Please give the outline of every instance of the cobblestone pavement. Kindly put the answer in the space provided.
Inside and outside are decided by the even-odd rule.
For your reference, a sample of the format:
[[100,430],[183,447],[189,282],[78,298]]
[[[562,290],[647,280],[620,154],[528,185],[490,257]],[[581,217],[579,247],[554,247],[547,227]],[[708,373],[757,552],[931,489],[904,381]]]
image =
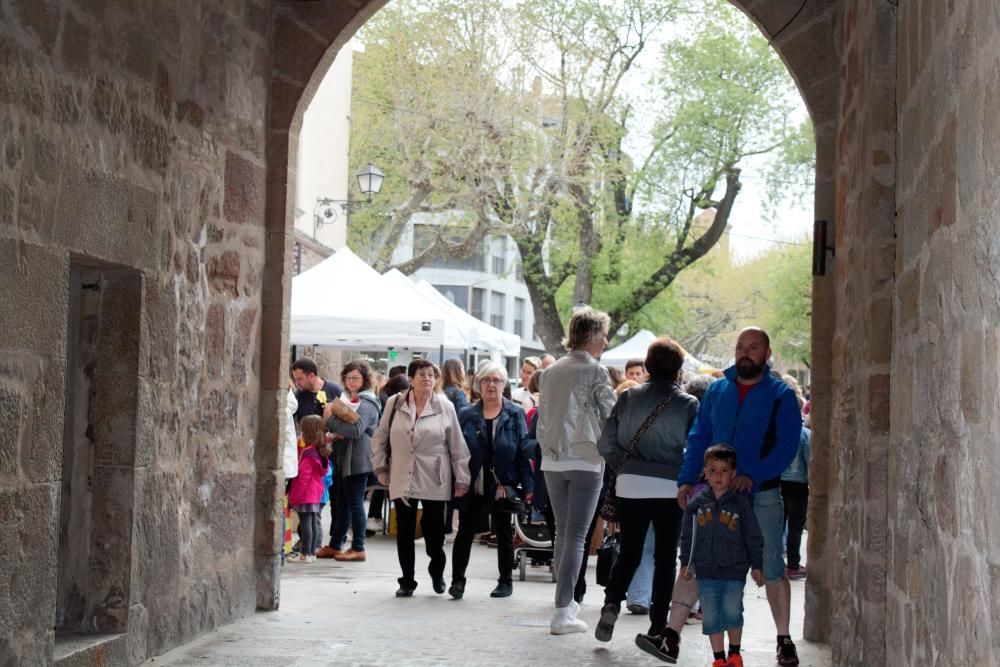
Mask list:
[[[368,539],[368,562],[346,563],[323,559],[311,564],[287,563],[283,571],[281,611],[256,614],[148,661],[147,665],[249,666],[444,665],[573,665],[646,666],[665,664],[641,652],[633,643],[635,634],[646,630],[648,618],[622,612],[611,643],[599,643],[593,635],[604,591],[594,583],[593,557],[588,578],[589,592],[579,616],[592,628],[586,633],[553,637],[548,631],[554,588],[547,568],[529,568],[525,583],[514,576],[514,596],[504,599],[488,598],[496,578],[496,551],[477,544],[473,547],[465,598],[459,601],[432,592],[421,541],[417,543],[418,587],[412,599],[394,598],[398,573],[393,537],[378,537]],[[765,597],[750,583],[744,597],[746,625],[742,646],[746,666],[774,666],[774,628]],[[804,582],[792,582],[793,631],[803,667],[831,667],[828,648],[801,640]],[[711,665],[711,652],[699,625],[691,625],[682,633],[681,667]]]

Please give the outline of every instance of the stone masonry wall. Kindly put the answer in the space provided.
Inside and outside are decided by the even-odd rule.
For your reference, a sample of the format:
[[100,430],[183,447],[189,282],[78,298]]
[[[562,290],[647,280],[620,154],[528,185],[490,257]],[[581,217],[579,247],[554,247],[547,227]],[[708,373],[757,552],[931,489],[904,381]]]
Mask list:
[[993,0],[952,0],[937,2],[900,2],[898,67],[899,141],[898,226],[891,404],[892,432],[888,460],[886,648],[901,664],[938,665],[995,664],[1000,657],[1000,503],[993,478],[1000,465],[1000,399],[997,349],[1000,345],[1000,245],[1000,193],[996,190],[1000,167],[1000,4]]
[[892,3],[848,0],[844,4],[841,45],[839,125],[837,147],[836,227],[833,242],[836,249],[836,316],[834,324],[831,440],[834,450],[830,462],[831,495],[830,500],[827,574],[831,584],[831,627],[829,635],[836,665],[869,665],[886,664],[885,619],[887,500],[886,482],[890,424],[889,397],[897,382],[890,383],[890,366],[894,280],[896,135],[894,94],[896,59],[895,29],[896,9]]
[[131,550],[124,555],[132,578],[117,611],[126,613],[132,663],[254,610],[254,497],[264,230],[265,130],[270,74],[270,3],[266,0],[1,0],[0,5],[0,277],[6,286],[0,294],[0,527],[0,664],[45,664],[52,661],[54,625],[70,265],[80,261],[131,268],[141,273],[138,376],[131,385],[139,403],[133,426],[116,434],[115,446],[134,447],[134,487],[122,503],[133,508],[131,525],[96,524],[107,541],[131,532]]

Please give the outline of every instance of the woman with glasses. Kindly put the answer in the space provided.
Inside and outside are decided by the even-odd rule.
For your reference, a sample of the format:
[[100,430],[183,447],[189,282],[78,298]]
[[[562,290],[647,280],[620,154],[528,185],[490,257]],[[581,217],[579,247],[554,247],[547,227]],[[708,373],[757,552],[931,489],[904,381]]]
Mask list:
[[[366,561],[365,544],[366,513],[363,501],[371,468],[371,437],[379,421],[380,405],[371,383],[373,371],[365,361],[357,360],[346,364],[340,374],[348,403],[358,416],[356,422],[350,423],[332,415],[332,404],[326,408],[326,430],[332,437],[335,470],[339,479],[334,485],[336,495],[335,516],[332,523],[330,545],[317,551],[318,558],[332,558],[342,561]],[[352,531],[352,544],[348,551],[342,549],[349,526]]]
[[471,492],[455,503],[459,511],[459,528],[453,548],[452,584],[448,593],[455,599],[463,598],[466,582],[465,573],[469,560],[478,517],[489,512],[491,525],[497,537],[498,583],[490,595],[494,598],[509,597],[512,593],[512,573],[514,557],[511,515],[496,502],[503,487],[521,487],[522,497],[530,502],[533,480],[524,413],[519,405],[503,397],[503,389],[509,381],[504,368],[492,361],[480,365],[472,382],[481,399],[461,412],[459,418],[464,438],[470,450],[470,477],[473,481]]
[[380,483],[387,486],[395,507],[397,554],[402,572],[396,597],[410,597],[417,586],[415,578],[415,533],[418,504],[422,507],[421,525],[434,593],[443,594],[446,588],[444,577],[446,559],[444,547],[446,505],[451,498],[454,480],[454,497],[462,497],[469,489],[469,450],[464,440],[454,407],[445,395],[434,391],[439,375],[437,367],[428,360],[418,359],[411,362],[407,371],[411,388],[390,398],[372,440],[372,464]]

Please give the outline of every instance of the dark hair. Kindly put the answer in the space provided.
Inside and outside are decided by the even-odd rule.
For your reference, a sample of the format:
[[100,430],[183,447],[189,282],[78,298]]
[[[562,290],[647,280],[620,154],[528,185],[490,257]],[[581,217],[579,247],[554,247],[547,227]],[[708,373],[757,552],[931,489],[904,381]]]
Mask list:
[[318,368],[316,363],[312,359],[306,358],[299,358],[292,364],[292,370],[300,370],[307,375],[309,374],[318,375]]
[[684,383],[683,390],[701,401],[708,388],[715,378],[707,375],[696,375]]
[[395,377],[396,375],[405,374],[407,369],[406,366],[398,365],[390,368],[388,372],[388,377],[391,378]]
[[544,369],[537,369],[531,375],[527,384],[527,388],[530,393],[535,394],[539,392],[539,383]]
[[351,371],[357,370],[362,377],[362,384],[361,391],[372,389],[371,376],[371,367],[363,360],[354,360],[346,363],[341,372],[341,380],[346,383],[346,375]]
[[409,381],[405,374],[398,374],[388,379],[386,383],[383,385],[382,392],[386,398],[406,390],[410,385]]
[[443,383],[444,387],[455,387],[464,390],[465,386],[465,370],[462,362],[457,359],[449,359],[444,362],[443,369]]
[[710,460],[725,462],[729,462],[734,470],[737,468],[737,451],[732,447],[725,444],[717,444],[710,447],[705,451],[704,458],[706,466]]
[[672,382],[676,382],[684,360],[684,354],[681,346],[668,336],[661,336],[652,341],[648,347],[645,363],[645,368],[651,379]]
[[631,359],[626,362],[625,367],[626,374],[630,368],[637,366],[642,367],[645,371],[645,363],[643,359],[634,358],[636,359]]
[[440,371],[434,363],[427,359],[419,358],[421,359],[415,359],[411,361],[407,369],[407,376],[411,379],[415,377],[419,370],[430,367],[434,369],[435,377],[440,377]]
[[607,369],[610,379],[612,388],[616,387],[622,383],[625,379],[624,374],[615,367],[610,367],[610,365]]

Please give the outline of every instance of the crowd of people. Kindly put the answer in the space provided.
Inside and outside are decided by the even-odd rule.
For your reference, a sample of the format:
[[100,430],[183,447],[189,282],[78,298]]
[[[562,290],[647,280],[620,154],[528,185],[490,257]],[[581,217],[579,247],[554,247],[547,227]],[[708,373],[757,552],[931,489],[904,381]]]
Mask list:
[[[515,546],[512,516],[534,510],[543,513],[553,542],[554,610],[548,629],[556,636],[589,630],[578,613],[586,588],[587,556],[597,526],[616,533],[621,548],[611,570],[594,636],[610,642],[623,602],[630,613],[649,614],[649,630],[636,636],[636,646],[665,663],[677,663],[683,626],[700,620],[714,652],[713,667],[741,667],[742,600],[747,574],[766,591],[776,630],[776,659],[779,665],[799,664],[789,629],[791,580],[807,576],[799,553],[808,502],[809,404],[794,378],[772,373],[770,339],[761,328],[745,328],[737,338],[733,365],[717,377],[683,375],[684,349],[666,335],[651,342],[644,359],[630,360],[622,373],[599,362],[608,341],[608,315],[586,307],[572,314],[562,356],[527,357],[521,362],[519,387],[513,388],[504,367],[488,360],[468,370],[455,358],[441,366],[420,358],[381,377],[364,360],[344,364],[339,385],[322,378],[314,361],[299,358],[293,365],[288,401],[289,431],[284,461],[289,507],[297,514],[300,537],[295,561],[310,562],[318,557],[349,561],[366,561],[365,538],[381,515],[386,496],[392,505],[400,575],[396,597],[411,597],[417,588],[416,539],[419,522],[433,592],[461,599],[466,595],[466,573],[475,537],[489,532],[496,545],[498,581],[489,596],[500,599],[512,595]],[[319,517],[327,498],[331,503],[330,545],[320,546],[323,532]],[[458,514],[448,583],[445,543]]]

